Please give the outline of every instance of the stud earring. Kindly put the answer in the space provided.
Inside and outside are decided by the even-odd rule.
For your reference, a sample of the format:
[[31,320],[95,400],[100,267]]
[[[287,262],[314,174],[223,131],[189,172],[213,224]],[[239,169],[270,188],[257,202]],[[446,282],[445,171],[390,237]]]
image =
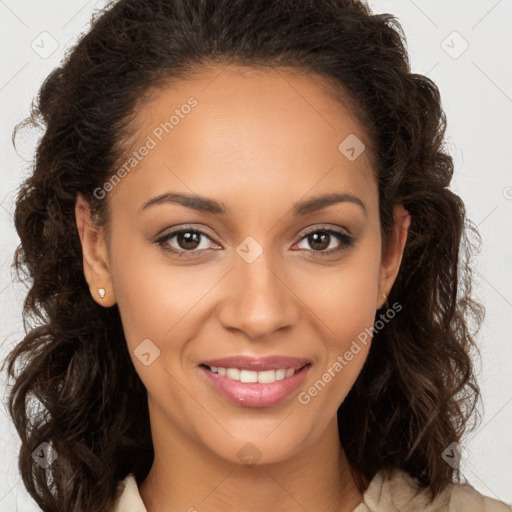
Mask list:
[[106,294],[106,290],[103,288],[98,288],[97,290],[100,297],[103,298],[104,298],[105,294]]

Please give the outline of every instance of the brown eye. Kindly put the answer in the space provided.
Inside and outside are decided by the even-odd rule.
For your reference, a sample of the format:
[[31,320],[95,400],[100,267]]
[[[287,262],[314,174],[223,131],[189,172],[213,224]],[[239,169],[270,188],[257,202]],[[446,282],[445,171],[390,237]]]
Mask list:
[[318,229],[310,232],[303,236],[300,243],[307,242],[312,251],[320,254],[324,253],[327,255],[346,249],[354,243],[354,238],[340,231],[330,229]]
[[308,242],[313,249],[318,250],[323,250],[328,248],[331,239],[331,235],[325,232],[317,232],[307,236]]
[[174,236],[176,236],[176,240],[181,249],[187,250],[191,250],[195,249],[199,246],[200,242],[201,235],[197,232],[189,231],[181,231]]
[[173,231],[168,233],[156,240],[156,243],[163,249],[170,252],[181,254],[191,253],[191,255],[211,248],[208,242],[209,240],[211,243],[211,239],[207,234],[202,231],[189,228],[185,228]]

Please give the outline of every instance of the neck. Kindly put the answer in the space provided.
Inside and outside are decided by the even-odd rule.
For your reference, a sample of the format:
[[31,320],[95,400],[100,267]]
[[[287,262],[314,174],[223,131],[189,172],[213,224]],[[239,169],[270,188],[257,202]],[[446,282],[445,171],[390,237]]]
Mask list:
[[303,512],[307,510],[322,510],[330,512],[352,512],[362,500],[362,494],[357,488],[347,459],[339,439],[336,417],[317,441],[296,451],[293,455],[279,462],[249,466],[241,462],[233,462],[219,456],[191,437],[190,433],[184,432],[168,424],[152,424],[152,433],[155,452],[154,463],[147,477],[138,487],[147,511],[170,512],[180,511],[222,512],[274,510],[281,512]]

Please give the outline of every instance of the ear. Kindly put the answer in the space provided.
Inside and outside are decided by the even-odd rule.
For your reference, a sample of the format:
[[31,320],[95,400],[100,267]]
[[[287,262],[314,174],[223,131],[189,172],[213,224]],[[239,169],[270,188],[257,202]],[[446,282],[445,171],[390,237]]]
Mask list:
[[379,295],[377,298],[377,309],[382,307],[383,299],[383,294],[388,295],[394,283],[398,273],[402,259],[403,252],[406,242],[411,219],[409,212],[401,205],[396,205],[394,209],[394,225],[391,230],[388,245],[382,255],[379,278]]
[[[103,228],[94,226],[89,204],[80,193],[78,194],[75,206],[75,217],[82,248],[84,275],[89,286],[92,297],[99,304],[106,307],[110,307],[116,303],[110,273],[107,248]],[[100,294],[101,289],[105,290],[103,299]]]

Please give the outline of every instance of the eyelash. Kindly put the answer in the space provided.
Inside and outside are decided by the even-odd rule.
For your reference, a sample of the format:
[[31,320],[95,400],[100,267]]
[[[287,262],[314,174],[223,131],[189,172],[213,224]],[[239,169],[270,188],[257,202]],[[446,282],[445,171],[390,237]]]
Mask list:
[[[340,247],[336,249],[332,249],[328,251],[324,250],[311,250],[315,257],[323,257],[344,251],[350,247],[355,243],[355,239],[351,236],[343,232],[329,228],[319,228],[317,227],[305,233],[301,238],[298,243],[300,243],[310,235],[316,233],[326,233],[335,237],[342,243]],[[156,240],[155,243],[165,251],[172,253],[180,257],[185,254],[190,253],[190,257],[203,250],[179,250],[172,247],[168,244],[168,241],[178,234],[187,232],[196,233],[211,240],[211,237],[206,233],[197,229],[184,227],[166,234]],[[202,249],[206,251],[210,249]]]

